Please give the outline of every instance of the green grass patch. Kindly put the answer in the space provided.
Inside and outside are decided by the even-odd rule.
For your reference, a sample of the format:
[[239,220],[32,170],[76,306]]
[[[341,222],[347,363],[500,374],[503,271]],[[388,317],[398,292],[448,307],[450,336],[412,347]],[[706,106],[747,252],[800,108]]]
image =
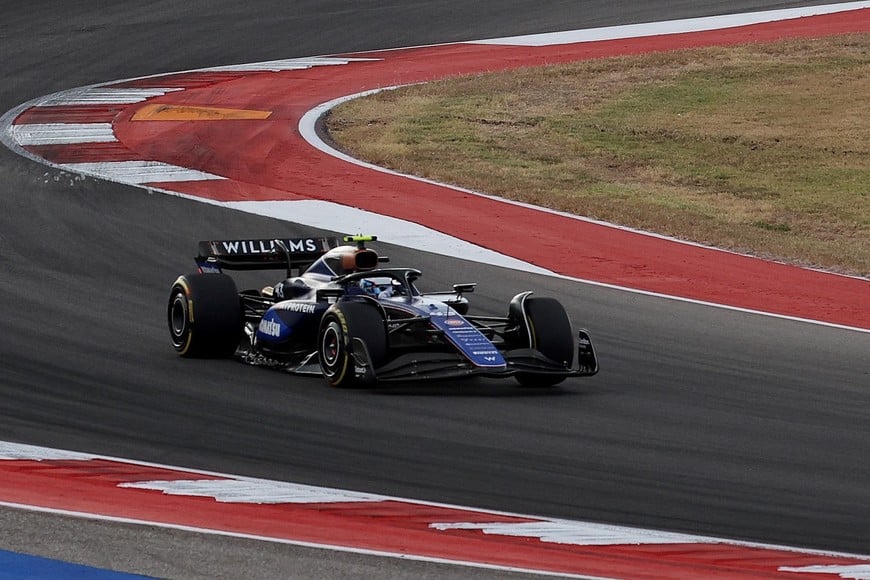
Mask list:
[[495,195],[742,252],[865,276],[870,274],[870,124],[867,96],[870,92],[870,35],[861,34],[730,47],[718,47],[585,61],[564,65],[465,77],[402,88],[345,103],[330,113],[326,126],[338,146],[354,156],[400,171],[435,179]]

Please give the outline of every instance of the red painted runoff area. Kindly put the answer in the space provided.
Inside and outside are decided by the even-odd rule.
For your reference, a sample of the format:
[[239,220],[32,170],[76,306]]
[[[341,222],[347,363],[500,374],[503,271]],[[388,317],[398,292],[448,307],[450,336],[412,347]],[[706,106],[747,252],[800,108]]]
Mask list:
[[[323,200],[415,223],[567,276],[649,292],[870,330],[870,280],[830,274],[674,241],[510,203],[349,163],[309,145],[299,133],[301,116],[317,106],[337,98],[377,88],[428,81],[451,76],[620,55],[712,45],[773,41],[782,38],[870,31],[870,9],[708,31],[538,47],[464,43],[347,55],[347,64],[280,71],[203,71],[171,74],[106,85],[118,89],[172,88],[164,94],[127,106],[107,105],[101,110],[74,104],[28,109],[20,115],[15,124],[71,122],[80,123],[91,114],[91,122],[100,123],[110,116],[117,143],[34,144],[27,150],[54,163],[104,162],[150,160],[214,174],[226,179],[150,182],[150,186],[216,201]],[[211,120],[177,118],[184,107],[198,111],[205,107],[270,112],[268,118]],[[160,105],[176,116],[160,117]],[[133,117],[147,106],[149,116]]]
[[[596,536],[581,522],[551,520],[376,496],[337,498],[341,501],[281,500],[282,495],[313,494],[313,498],[328,497],[330,490],[259,480],[244,479],[104,458],[60,459],[3,459],[0,453],[0,502],[89,514],[268,539],[369,551],[376,553],[557,573],[616,578],[727,578],[806,577],[803,572],[815,570],[814,578],[838,577],[835,571],[870,566],[870,558],[820,553],[689,536],[669,538],[667,533],[614,527]],[[628,534],[633,543],[618,543],[612,535]],[[214,489],[213,496],[194,490]],[[221,486],[227,486],[232,493],[220,493]]]
[[[149,158],[225,176],[227,180],[157,183],[161,188],[220,201],[250,201],[311,199],[330,201],[417,223],[567,276],[651,292],[870,330],[870,280],[839,276],[691,245],[508,203],[351,164],[321,152],[302,140],[297,127],[302,114],[331,99],[379,87],[420,82],[449,76],[610,56],[719,44],[770,41],[785,37],[869,31],[870,9],[851,12],[712,31],[539,47],[457,44],[351,55],[375,60],[281,72],[233,73],[196,72],[148,78],[112,86],[138,88],[180,85],[187,88],[148,100],[148,105],[205,106],[272,111],[267,120],[188,121],[131,120],[144,104],[131,105],[114,118],[114,131],[125,151],[106,149],[110,159]],[[55,148],[54,158],[68,159],[74,146]]]
[[[30,154],[70,170],[131,171],[146,163],[184,180],[134,182],[212,201],[329,201],[413,222],[568,276],[634,289],[870,330],[870,280],[833,275],[696,246],[514,204],[349,163],[310,145],[300,131],[300,119],[318,105],[363,91],[460,75],[637,53],[854,32],[870,32],[870,9],[710,31],[537,47],[466,43],[347,55],[345,63],[290,70],[214,70],[170,74],[103,86],[147,95],[130,102],[80,103],[76,92],[25,108],[14,122],[12,135]],[[388,554],[585,576],[655,578],[866,577],[870,557],[820,553],[659,532],[516,515],[313,488],[97,457],[83,457],[0,443],[0,499],[2,503],[256,537]]]

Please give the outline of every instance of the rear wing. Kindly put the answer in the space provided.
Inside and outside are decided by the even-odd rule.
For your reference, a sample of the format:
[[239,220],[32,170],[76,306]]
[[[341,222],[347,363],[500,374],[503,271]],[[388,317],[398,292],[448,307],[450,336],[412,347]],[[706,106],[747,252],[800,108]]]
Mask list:
[[224,269],[233,270],[255,270],[286,269],[289,275],[293,268],[301,268],[310,264],[332,248],[339,245],[338,238],[312,237],[310,238],[286,238],[200,241],[198,245],[198,253],[195,260],[201,272],[220,272]]

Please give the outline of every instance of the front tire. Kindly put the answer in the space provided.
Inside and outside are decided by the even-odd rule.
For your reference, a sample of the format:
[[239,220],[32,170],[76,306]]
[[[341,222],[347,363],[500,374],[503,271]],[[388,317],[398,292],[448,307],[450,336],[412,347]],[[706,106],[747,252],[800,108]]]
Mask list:
[[[538,351],[548,358],[556,362],[564,364],[566,369],[570,369],[573,362],[575,346],[575,340],[570,320],[562,304],[553,298],[537,297],[530,297],[525,300],[524,306],[528,327],[529,347]],[[518,373],[515,378],[523,387],[549,387],[561,383],[567,377],[557,374]]]
[[240,298],[234,280],[225,274],[189,274],[178,278],[171,287],[167,310],[168,322],[172,343],[179,356],[194,358],[225,358],[231,356],[239,345],[243,323]]
[[384,316],[378,307],[367,302],[340,302],[329,309],[323,317],[318,335],[318,355],[323,376],[332,386],[340,388],[350,388],[364,386],[365,381],[356,376],[354,358],[351,350],[354,338],[358,338],[365,344],[372,367],[376,367],[382,364],[386,357],[387,349],[387,335]]

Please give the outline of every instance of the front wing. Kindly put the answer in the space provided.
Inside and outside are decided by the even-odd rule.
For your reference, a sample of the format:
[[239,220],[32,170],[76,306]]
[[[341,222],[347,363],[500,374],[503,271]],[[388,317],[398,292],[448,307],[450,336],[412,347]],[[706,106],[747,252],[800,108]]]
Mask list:
[[365,342],[355,338],[350,349],[356,363],[354,371],[357,377],[367,382],[380,382],[446,379],[476,376],[483,376],[499,378],[512,376],[519,373],[566,377],[592,376],[598,372],[598,363],[592,342],[586,330],[578,330],[577,353],[571,369],[545,356],[540,352],[529,348],[506,350],[500,351],[507,365],[496,369],[478,366],[457,352],[428,352],[424,351],[403,353],[378,368],[373,368]]

